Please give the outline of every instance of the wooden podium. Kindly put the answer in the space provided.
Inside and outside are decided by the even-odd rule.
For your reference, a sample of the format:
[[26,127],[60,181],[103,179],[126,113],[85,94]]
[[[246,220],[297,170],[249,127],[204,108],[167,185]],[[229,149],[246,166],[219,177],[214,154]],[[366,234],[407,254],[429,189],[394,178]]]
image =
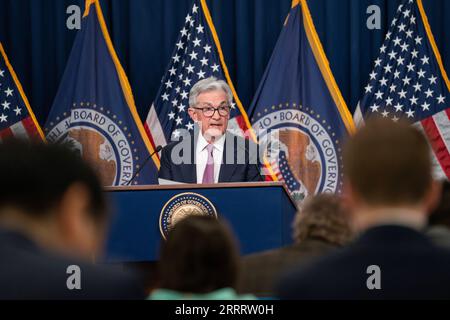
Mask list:
[[140,262],[157,261],[160,245],[163,240],[160,228],[160,218],[162,210],[171,199],[183,193],[193,193],[207,198],[215,207],[219,217],[229,222],[239,242],[240,250],[242,255],[254,253],[283,246],[292,242],[291,227],[297,209],[284,184],[279,182],[268,183],[260,182],[256,183],[233,183],[209,185],[194,185],[190,184],[167,186],[112,187],[106,189],[107,196],[113,205],[113,214],[106,246],[106,262],[115,263]]

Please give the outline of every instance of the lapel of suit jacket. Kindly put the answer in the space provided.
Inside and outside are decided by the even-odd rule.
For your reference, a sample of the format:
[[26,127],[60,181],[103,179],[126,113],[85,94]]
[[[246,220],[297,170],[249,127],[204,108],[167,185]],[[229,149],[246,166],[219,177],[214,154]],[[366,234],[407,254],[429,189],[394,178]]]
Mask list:
[[[195,135],[191,133],[192,134],[187,134],[181,138],[181,139],[175,147],[178,150],[172,151],[177,153],[181,151],[183,155],[183,162],[175,167],[179,168],[181,176],[180,178],[181,180],[180,182],[193,184],[197,183],[196,160],[195,150],[196,143],[196,139]],[[184,161],[185,157],[189,157],[186,162]]]
[[191,163],[187,165],[187,171],[186,173],[188,182],[191,183],[196,184],[197,182],[197,167],[196,162],[197,164],[196,157],[196,152],[198,137],[198,129],[196,133],[194,130],[194,134],[190,134],[191,152]]
[[[235,162],[237,157],[236,154],[237,150],[236,149],[236,141],[234,141],[235,137],[235,136],[227,132],[226,135],[223,153],[222,163],[219,176],[219,182],[225,183],[230,181],[233,175],[237,168],[237,164]],[[228,164],[227,163],[227,152],[233,152],[233,162]],[[229,144],[231,140],[234,147],[233,150],[227,150],[227,140]]]

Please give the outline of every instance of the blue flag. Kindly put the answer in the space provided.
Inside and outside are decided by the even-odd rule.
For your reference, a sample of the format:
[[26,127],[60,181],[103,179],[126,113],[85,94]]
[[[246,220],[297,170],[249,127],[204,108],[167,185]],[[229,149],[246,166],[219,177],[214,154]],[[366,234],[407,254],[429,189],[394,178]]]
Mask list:
[[429,141],[432,151],[432,156],[435,179],[450,179],[450,82],[446,73],[422,4],[422,0],[403,0],[399,6],[381,47],[362,98],[354,116],[356,123],[362,124],[366,118],[374,116],[388,118],[395,122],[401,119],[409,120],[417,128],[423,132]]
[[265,155],[278,179],[285,182],[295,200],[300,201],[309,195],[323,192],[338,193],[342,192],[342,145],[346,136],[354,131],[353,121],[332,74],[312,20],[306,1],[302,0],[294,0],[290,12],[250,109],[251,121],[261,144],[267,144]]
[[110,39],[98,0],[87,0],[85,13],[82,24],[82,28],[78,33],[59,89],[46,124],[45,130],[48,141],[56,143],[65,142],[71,143],[96,170],[99,174],[105,186],[119,186],[128,185],[133,177],[137,174],[131,185],[144,184],[156,184],[159,160],[156,154],[142,169],[141,167],[153,151],[137,112],[129,83],[124,71],[121,66]]

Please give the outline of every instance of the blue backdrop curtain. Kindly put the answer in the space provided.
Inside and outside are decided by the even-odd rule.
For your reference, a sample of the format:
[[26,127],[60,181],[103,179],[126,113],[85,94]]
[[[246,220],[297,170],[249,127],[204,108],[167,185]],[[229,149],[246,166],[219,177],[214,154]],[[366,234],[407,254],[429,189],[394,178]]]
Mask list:
[[[84,0],[0,0],[0,37],[19,76],[40,123],[44,124],[59,84],[76,32],[66,29],[66,7],[74,4],[84,7]],[[190,8],[192,0],[102,0],[102,5],[115,47],[131,82],[140,115],[144,120],[158,88],[185,16]],[[338,84],[350,109],[354,110],[367,80],[373,62],[400,0],[308,0],[314,21]],[[231,76],[245,107],[249,106],[271,54],[291,4],[291,0],[207,0],[220,38]],[[446,68],[450,73],[450,0],[422,0]],[[367,7],[375,4],[381,8],[382,30],[370,30],[366,27]]]

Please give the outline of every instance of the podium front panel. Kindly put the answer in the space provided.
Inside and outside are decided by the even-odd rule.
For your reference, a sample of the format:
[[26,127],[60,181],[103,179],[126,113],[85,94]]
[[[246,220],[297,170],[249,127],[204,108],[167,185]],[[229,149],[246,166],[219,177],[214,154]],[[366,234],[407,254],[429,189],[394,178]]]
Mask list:
[[295,206],[287,195],[285,190],[280,184],[268,184],[262,187],[261,183],[242,186],[223,185],[216,185],[210,188],[190,185],[179,186],[175,188],[123,189],[108,191],[107,195],[113,205],[113,214],[106,246],[106,262],[131,262],[154,261],[158,260],[159,250],[163,239],[160,229],[160,218],[162,209],[173,197],[186,192],[197,194],[207,198],[214,205],[220,218],[228,222],[237,238],[241,254],[244,255],[280,247],[291,243],[291,226],[296,210]]

